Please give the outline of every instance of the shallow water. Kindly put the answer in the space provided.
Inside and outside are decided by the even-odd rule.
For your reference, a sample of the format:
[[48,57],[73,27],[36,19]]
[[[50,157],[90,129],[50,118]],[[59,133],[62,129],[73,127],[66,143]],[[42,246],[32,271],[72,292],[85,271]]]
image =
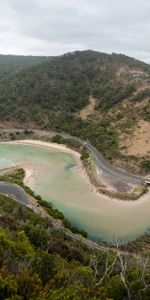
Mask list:
[[43,199],[49,202],[52,202],[54,206],[63,212],[66,218],[68,218],[74,225],[87,231],[89,237],[98,240],[98,241],[103,240],[110,243],[114,238],[118,238],[122,242],[127,242],[128,240],[132,240],[146,232],[149,232],[150,226],[150,198],[148,195],[141,201],[130,202],[110,200],[105,195],[98,195],[93,191],[91,190],[91,186],[86,178],[81,173],[77,166],[76,158],[73,155],[55,150],[26,145],[16,144],[0,144],[0,169],[16,165],[21,165],[30,172],[33,174],[27,183],[36,193],[41,195]]

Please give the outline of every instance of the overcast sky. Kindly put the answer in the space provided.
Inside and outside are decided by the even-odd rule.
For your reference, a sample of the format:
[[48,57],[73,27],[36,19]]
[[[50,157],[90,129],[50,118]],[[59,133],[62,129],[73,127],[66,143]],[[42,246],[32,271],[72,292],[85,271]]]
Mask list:
[[123,53],[150,63],[150,0],[0,0],[0,53],[8,54],[41,55],[57,55],[76,50],[91,49],[110,53],[112,52]]

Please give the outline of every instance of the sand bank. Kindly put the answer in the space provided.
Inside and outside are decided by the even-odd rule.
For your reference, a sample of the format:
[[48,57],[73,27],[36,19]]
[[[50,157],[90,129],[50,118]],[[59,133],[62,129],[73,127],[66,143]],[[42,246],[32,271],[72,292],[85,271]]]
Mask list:
[[64,152],[64,153],[68,153],[73,155],[77,158],[80,159],[81,154],[71,149],[64,145],[55,143],[39,141],[40,140],[19,140],[17,141],[13,141],[5,142],[3,143],[16,144],[23,144],[36,146],[40,147],[49,148]]
[[[18,141],[13,141],[5,142],[3,143],[16,144],[31,145],[42,148],[41,147],[45,148],[54,149],[55,151],[67,153],[72,155],[75,157],[77,165],[75,166],[83,177],[88,181],[88,185],[91,187],[91,191],[95,191],[96,193],[96,189],[95,186],[92,185],[86,172],[85,168],[84,168],[80,159],[81,155],[80,153],[74,150],[73,150],[62,144],[53,143],[49,142],[45,142],[37,140],[20,140]],[[25,184],[27,184],[31,179],[33,180],[34,175],[36,171],[36,169],[34,165],[32,165],[32,166],[26,163],[23,163],[21,166],[25,169],[26,173],[25,180]]]
[[[145,202],[150,201],[150,191],[144,195],[142,196],[137,200],[127,200],[127,201],[108,196],[103,194],[99,193],[94,185],[92,185],[86,172],[85,168],[84,168],[80,159],[80,153],[71,149],[64,145],[55,143],[48,142],[44,142],[39,140],[18,140],[20,141],[15,141],[3,142],[5,143],[14,144],[33,145],[33,146],[46,148],[53,149],[60,152],[68,153],[74,156],[76,160],[77,164],[75,167],[77,169],[87,182],[89,187],[90,187],[91,192],[95,192],[98,196],[104,199],[104,198],[108,201],[112,201],[119,204],[121,202],[125,206],[135,206]],[[24,163],[19,167],[23,167],[25,170],[26,174],[24,182],[27,186],[30,181],[30,180],[34,181],[34,176],[38,170],[37,171],[36,167],[33,165],[24,164]]]

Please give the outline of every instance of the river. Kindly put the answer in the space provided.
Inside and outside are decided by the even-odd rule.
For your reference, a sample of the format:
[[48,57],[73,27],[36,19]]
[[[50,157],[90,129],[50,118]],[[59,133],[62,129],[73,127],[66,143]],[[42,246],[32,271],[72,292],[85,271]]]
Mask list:
[[0,169],[13,166],[23,166],[27,174],[26,184],[38,194],[40,194],[44,200],[53,204],[57,208],[64,213],[65,217],[74,225],[87,231],[89,237],[98,241],[105,241],[111,243],[114,238],[120,240],[121,243],[133,240],[137,237],[149,231],[150,227],[150,196],[146,195],[139,201],[121,201],[110,199],[106,196],[97,194],[95,193],[86,177],[82,174],[81,170],[78,166],[78,159],[72,154],[63,152],[53,148],[44,148],[31,145],[19,144],[4,144],[0,144]]

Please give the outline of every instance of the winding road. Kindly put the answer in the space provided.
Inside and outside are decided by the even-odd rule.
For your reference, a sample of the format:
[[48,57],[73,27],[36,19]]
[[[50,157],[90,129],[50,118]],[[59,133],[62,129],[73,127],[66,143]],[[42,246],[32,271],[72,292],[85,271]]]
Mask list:
[[0,193],[8,196],[26,206],[30,205],[29,204],[28,197],[24,190],[22,188],[15,184],[11,184],[6,182],[0,182]]
[[[132,185],[135,185],[142,184],[146,183],[146,178],[142,177],[143,176],[138,176],[114,167],[107,161],[105,159],[101,153],[92,145],[79,138],[71,136],[68,134],[62,133],[64,134],[60,134],[63,138],[67,138],[78,141],[80,144],[85,146],[92,154],[95,159],[96,164],[96,168],[100,177],[104,179],[104,181],[108,183],[108,185],[112,186],[117,190],[120,192],[126,192],[130,190]],[[54,133],[57,134],[59,133]]]
[[98,168],[108,174],[114,178],[114,177],[119,180],[121,180],[121,179],[127,182],[140,183],[144,183],[145,179],[143,177],[134,175],[130,173],[128,173],[119,169],[117,169],[112,166],[107,162],[99,151],[93,146],[89,144],[85,144],[88,150],[92,153],[95,158],[96,162]]
[[[42,218],[41,211],[35,206],[31,205],[31,204],[29,200],[29,195],[19,186],[15,184],[3,182],[0,182],[0,194],[8,196],[22,205],[23,205],[32,210],[36,213],[40,215]],[[109,252],[111,250],[110,248],[98,245],[97,243],[90,240],[82,237],[79,235],[73,233],[64,227],[59,224],[58,224],[57,220],[55,221],[51,216],[47,216],[50,221],[53,227],[59,230],[72,239],[75,240],[79,241],[86,245],[88,248],[97,250],[105,252]],[[113,247],[112,250],[113,251],[114,251]]]
[[[60,133],[53,131],[40,130],[28,129],[34,132],[36,134],[41,133],[45,133],[48,135],[52,136],[59,135],[64,138],[74,140],[85,146],[92,154],[95,159],[97,170],[98,170],[100,175],[102,175],[105,180],[109,182],[107,183],[115,187],[119,188],[119,186],[122,187],[120,191],[125,192],[129,190],[132,183],[133,184],[142,184],[146,183],[146,178],[139,176],[134,175],[128,172],[123,171],[120,169],[113,167],[108,161],[107,162],[103,156],[95,147],[90,144],[79,138],[66,133]],[[25,130],[21,129],[17,129],[17,132],[18,131],[22,132]],[[4,130],[0,130],[3,131],[11,131],[8,129]],[[11,132],[16,130],[16,129],[12,129]]]
[[[91,152],[95,159],[97,168],[106,176],[107,176],[113,180],[114,182],[131,183],[131,182],[135,184],[144,183],[145,179],[145,178],[138,176],[133,175],[131,174],[115,168],[108,163],[104,158],[101,153],[98,152],[97,149],[90,144],[78,138],[70,136],[66,134],[61,134],[62,137],[71,139],[76,140],[81,144],[83,145]],[[29,195],[19,186],[18,185],[4,182],[0,182],[0,194],[4,194],[9,196],[10,197],[21,204],[31,209],[36,213],[40,214],[41,216],[41,211],[35,206],[30,203],[29,199]],[[96,250],[108,252],[109,250],[115,251],[115,249],[111,249],[107,247],[98,245],[98,244],[92,241],[75,234],[71,232],[67,229],[60,225],[53,218],[49,216],[49,220],[50,220],[54,228],[55,228],[61,231],[66,235],[73,239],[74,240],[78,240],[83,243],[88,247]],[[59,133],[53,132],[53,136]]]

